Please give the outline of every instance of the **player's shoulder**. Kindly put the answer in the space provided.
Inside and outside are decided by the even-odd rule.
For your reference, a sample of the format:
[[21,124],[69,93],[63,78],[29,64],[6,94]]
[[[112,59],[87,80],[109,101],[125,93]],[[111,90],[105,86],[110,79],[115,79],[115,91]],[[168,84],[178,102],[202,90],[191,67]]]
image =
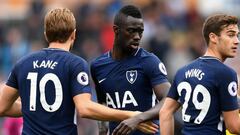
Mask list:
[[82,58],[81,57],[67,51],[61,50],[44,49],[38,51],[32,52],[29,54],[25,56],[24,56],[17,61],[16,66],[26,64],[34,60],[38,60],[45,59],[48,57],[48,58],[53,57],[58,57],[65,62],[76,63],[86,63],[86,61]]
[[22,57],[17,61],[16,66],[21,65],[27,63],[28,63],[28,61],[34,58],[38,57],[42,55],[42,50],[39,51],[33,52],[32,52]]
[[216,75],[221,75],[219,76],[226,75],[235,75],[236,73],[233,69],[216,58],[212,57],[204,56],[206,57],[200,57],[196,59],[189,64],[184,67],[185,68],[198,67],[205,66],[208,71],[215,72]]
[[[214,58],[210,58],[212,59],[209,59],[207,64],[210,66],[212,67],[210,68],[215,69],[212,71],[217,73],[217,75],[233,75],[237,73],[233,70],[235,69],[233,69],[219,60],[220,59]],[[201,59],[203,59],[203,57],[198,58]]]
[[218,69],[218,73],[220,73],[217,75],[222,76],[236,76],[237,74],[235,70],[227,65],[226,65],[222,63],[223,64],[219,65],[220,66],[216,69]]
[[85,60],[81,57],[77,55],[75,55],[75,54],[68,51],[63,50],[59,49],[43,49],[43,53],[48,54],[46,55],[51,55],[56,58],[56,57],[59,58],[61,57],[64,62],[69,63],[74,65],[80,63],[87,63],[86,60]]
[[228,71],[226,72],[236,73],[234,69],[227,65],[223,63],[220,65],[222,65],[220,69],[222,73],[224,70],[225,72]]
[[235,71],[230,67],[226,65],[218,59],[214,57],[208,56],[201,56],[203,57],[199,57],[198,60],[199,61],[205,61],[205,62],[209,67],[213,68],[215,72],[230,72],[234,73]]
[[193,60],[188,63],[182,67],[177,70],[176,75],[176,76],[180,76],[178,75],[182,76],[184,74],[186,74],[184,73],[190,69],[194,69],[198,63],[198,59],[194,59],[196,60]]
[[148,51],[143,48],[139,48],[136,53],[136,57],[137,56],[144,58],[148,58],[149,56],[149,58],[154,57],[158,57],[156,55]]
[[76,62],[77,61],[81,63],[87,63],[87,61],[81,57],[72,53],[71,54],[70,52],[65,54],[68,55],[70,60],[72,61],[70,62]]
[[141,60],[145,62],[154,61],[161,61],[156,55],[142,48],[139,48],[138,52],[135,53],[137,53],[136,56],[141,59]]
[[103,64],[110,59],[110,52],[109,51],[99,56],[90,62],[90,66],[92,67],[102,65]]

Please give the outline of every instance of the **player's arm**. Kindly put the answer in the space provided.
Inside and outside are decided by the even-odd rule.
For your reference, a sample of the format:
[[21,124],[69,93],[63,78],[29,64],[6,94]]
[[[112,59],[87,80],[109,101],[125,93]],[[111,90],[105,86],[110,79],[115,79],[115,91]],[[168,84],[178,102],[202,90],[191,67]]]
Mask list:
[[237,96],[238,87],[237,83],[238,81],[236,72],[232,70],[226,69],[224,69],[217,75],[221,74],[221,78],[218,76],[216,77],[220,78],[218,82],[219,84],[218,83],[219,88],[218,89],[221,108],[226,128],[228,129],[230,133],[239,134],[240,134],[240,120],[238,108],[239,110],[239,108]]
[[[148,110],[133,117],[123,121],[116,127],[113,133],[113,134],[117,134],[122,132],[123,131],[128,130],[128,132],[132,132],[136,127],[143,132],[148,133],[150,129],[156,132],[158,130],[154,130],[152,129],[156,129],[157,125],[152,124],[144,127],[142,127],[140,123],[145,122],[149,120],[155,119],[159,119],[158,118],[159,111],[162,105],[162,98],[166,96],[168,91],[170,87],[170,83],[169,82],[165,82],[157,85],[153,88],[156,95],[159,101],[161,100],[161,102],[160,102],[152,108]],[[146,124],[150,122],[145,123]]]
[[240,123],[239,110],[234,110],[232,111],[223,111],[223,115],[225,123],[226,128],[228,129],[230,133],[235,134],[240,134]]
[[[143,63],[144,70],[150,81],[153,88],[153,90],[156,96],[158,101],[162,101],[163,98],[166,97],[171,85],[168,81],[167,78],[167,72],[165,67],[163,63],[154,55],[151,57],[149,57],[149,59]],[[150,109],[136,116],[135,118],[139,120],[139,122],[142,122],[147,120],[151,120],[155,118],[158,119],[159,115],[159,111],[162,105],[162,102],[160,102]],[[151,65],[153,66],[148,66]]]
[[162,99],[165,98],[169,90],[170,86],[171,86],[169,82],[164,82],[166,83],[159,84],[155,86],[154,87],[153,89],[157,98],[160,102],[154,106],[154,107],[149,110],[142,113],[135,117],[138,117],[143,121],[155,119],[158,119],[159,115],[159,111],[162,106],[164,100]]
[[180,106],[180,104],[175,100],[171,98],[166,97],[165,101],[159,113],[160,124],[161,126],[160,131],[161,135],[174,135],[174,114],[176,111]]
[[17,89],[14,88],[6,85],[4,85],[0,93],[0,116],[7,116],[14,117],[18,117],[22,116],[21,107],[21,101],[19,100],[16,101],[17,98],[19,97]]
[[[91,100],[91,94],[87,93],[83,94],[80,94],[73,97],[74,102],[77,109],[77,111],[80,117],[87,118],[104,121],[121,121],[128,118],[132,117],[140,113],[141,112],[135,111],[126,111],[115,109],[110,108],[100,104],[96,103]],[[141,126],[145,133],[154,133],[157,131],[158,127],[158,126],[151,123],[145,123],[147,124],[142,124]],[[124,133],[123,131],[122,133]]]
[[96,103],[91,100],[91,94],[87,93],[83,93],[85,94],[79,94],[73,97],[74,102],[77,109],[77,111],[80,117],[87,118],[104,121],[120,121],[136,115],[137,114],[141,113],[140,112],[132,111],[126,111],[114,109],[110,108],[100,104]]
[[159,111],[163,103],[163,98],[166,97],[168,91],[170,87],[171,86],[169,82],[164,82],[166,83],[159,84],[155,86],[154,87],[153,89],[157,98],[160,102],[157,104],[152,108],[147,111],[144,112],[134,117],[134,118],[139,120],[139,123],[145,121],[154,119],[158,119],[159,115]]

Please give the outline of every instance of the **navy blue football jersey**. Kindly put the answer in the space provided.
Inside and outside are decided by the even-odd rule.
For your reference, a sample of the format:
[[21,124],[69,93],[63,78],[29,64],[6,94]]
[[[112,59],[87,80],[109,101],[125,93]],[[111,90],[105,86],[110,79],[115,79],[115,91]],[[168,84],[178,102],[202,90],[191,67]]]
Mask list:
[[[110,52],[108,52],[98,58],[92,62],[91,67],[91,74],[96,86],[97,93],[99,102],[104,103],[109,107],[124,110],[141,111],[145,111],[153,107],[156,103],[156,97],[154,93],[152,88],[156,85],[166,82],[168,82],[167,77],[167,73],[164,64],[153,54],[148,52],[141,48],[135,53],[135,55],[119,61],[112,59]],[[110,135],[112,132],[119,123],[117,122],[109,122],[109,131]],[[132,135],[143,135],[143,133],[139,131],[135,131]]]
[[238,109],[237,96],[237,76],[234,70],[224,64],[216,58],[208,56],[204,56],[197,59],[188,65],[180,69],[177,73],[174,80],[169,92],[168,97],[172,98],[179,102],[182,106],[182,118],[184,122],[184,126],[182,130],[182,135],[225,135],[225,126],[224,121],[222,115],[222,111],[229,111]]
[[18,89],[19,94],[21,98],[22,104],[22,109],[24,122],[22,135],[77,135],[77,128],[74,122],[75,106],[74,107],[73,96],[83,93],[90,93],[91,89],[89,85],[89,81],[88,77],[89,73],[89,69],[86,61],[79,57],[66,51],[58,49],[52,49],[46,48],[39,51],[29,55],[23,58],[16,64],[11,73],[7,82],[7,85]]

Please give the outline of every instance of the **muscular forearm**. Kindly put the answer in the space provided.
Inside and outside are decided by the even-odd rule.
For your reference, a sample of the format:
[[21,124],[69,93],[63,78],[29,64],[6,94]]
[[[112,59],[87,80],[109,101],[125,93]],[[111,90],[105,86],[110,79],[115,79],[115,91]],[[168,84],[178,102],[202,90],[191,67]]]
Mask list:
[[14,102],[14,103],[11,108],[4,113],[5,116],[14,117],[21,117],[22,116],[21,107],[21,101],[18,101]]
[[142,122],[154,119],[158,119],[159,117],[159,111],[162,105],[162,102],[159,102],[158,104],[149,110],[137,115],[137,116],[134,117],[137,119],[139,119],[139,122]]
[[159,114],[160,123],[161,129],[160,127],[161,135],[174,135],[174,115],[173,115],[180,106],[180,104],[175,100],[170,98],[166,98],[166,100],[164,102],[163,106],[160,111]]
[[152,122],[148,121],[149,120],[153,120],[151,119],[157,118],[159,110],[161,106],[159,103],[158,105],[157,105],[149,110],[139,114],[134,117],[132,117],[128,119],[121,122],[115,129],[113,133],[113,135],[124,134],[128,132],[131,132],[135,130],[136,128],[141,131],[147,134],[155,134],[158,130],[159,129],[158,125],[157,125]]
[[161,116],[160,117],[160,123],[161,127],[160,130],[161,135],[174,135],[174,119],[173,115],[163,115]]
[[134,115],[136,113],[129,111],[124,111],[110,108],[99,104],[91,101],[89,101],[86,105],[86,102],[83,108],[79,110],[79,113],[81,117],[94,119],[96,120],[107,121],[111,120],[112,121],[120,121],[128,118]]
[[167,83],[164,83],[154,86],[154,91],[156,95],[157,98],[160,102],[157,104],[152,108],[147,111],[144,112],[136,116],[137,120],[138,118],[140,123],[141,122],[154,119],[158,119],[159,117],[159,111],[162,106],[164,100],[162,99],[166,97],[168,89],[170,88],[170,83],[166,82]]
[[5,84],[0,92],[0,105],[1,103],[0,110],[0,116],[7,116],[14,117],[18,117],[22,115],[21,108],[21,102],[20,98],[19,100],[16,99],[20,96],[18,96],[18,92],[17,89],[14,88],[6,85]]
[[22,116],[21,107],[21,101],[17,101],[15,102],[14,102],[12,106],[7,110],[3,111],[2,112],[0,115],[2,116],[17,117],[21,117]]
[[106,121],[121,121],[128,118],[133,116],[139,114],[139,112],[133,111],[126,111],[115,109],[110,108],[100,104],[91,101],[91,95],[89,94],[80,94],[76,96],[73,99],[75,103],[78,113],[80,117],[88,118],[97,120]]

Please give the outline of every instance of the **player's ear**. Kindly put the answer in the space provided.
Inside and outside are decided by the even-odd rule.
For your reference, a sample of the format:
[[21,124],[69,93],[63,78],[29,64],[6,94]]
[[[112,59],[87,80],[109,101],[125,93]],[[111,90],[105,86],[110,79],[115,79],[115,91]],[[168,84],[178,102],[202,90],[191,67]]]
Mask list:
[[214,33],[211,32],[209,35],[209,41],[216,44],[218,41],[218,36]]
[[45,31],[44,30],[44,35],[47,42],[49,42]]
[[76,36],[76,30],[75,28],[70,37],[71,40],[75,40]]
[[119,27],[117,25],[113,25],[113,30],[116,35],[118,35],[119,31]]

